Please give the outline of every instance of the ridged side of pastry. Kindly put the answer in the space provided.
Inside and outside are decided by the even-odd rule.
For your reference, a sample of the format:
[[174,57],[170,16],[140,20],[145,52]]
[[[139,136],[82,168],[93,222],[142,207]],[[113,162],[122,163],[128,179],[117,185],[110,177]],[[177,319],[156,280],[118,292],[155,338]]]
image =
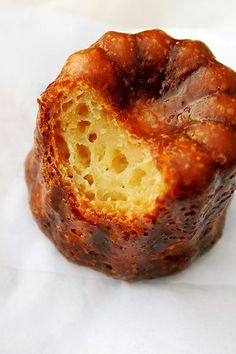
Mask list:
[[232,70],[217,62],[208,48],[202,42],[186,40],[175,40],[160,30],[151,30],[132,35],[112,32],[107,33],[89,49],[77,52],[70,56],[56,81],[48,87],[39,100],[39,111],[35,136],[35,145],[26,162],[26,173],[32,211],[40,227],[53,241],[61,252],[72,261],[100,270],[115,277],[131,281],[168,274],[183,269],[199,254],[210,247],[221,236],[226,210],[235,188],[236,154],[236,74]]

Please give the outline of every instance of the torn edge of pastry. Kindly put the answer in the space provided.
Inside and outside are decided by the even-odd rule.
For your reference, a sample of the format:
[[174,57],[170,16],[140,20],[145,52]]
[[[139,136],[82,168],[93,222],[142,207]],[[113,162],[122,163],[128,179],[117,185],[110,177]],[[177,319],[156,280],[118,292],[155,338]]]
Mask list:
[[56,119],[52,122],[54,131],[54,141],[57,160],[64,180],[70,183],[77,196],[78,204],[83,199],[95,212],[107,215],[112,214],[117,216],[122,215],[129,218],[144,216],[154,211],[157,199],[162,196],[166,188],[163,177],[157,167],[151,154],[150,147],[147,142],[132,135],[115,117],[113,113],[109,112],[99,100],[95,93],[85,88],[80,86],[65,95],[56,109]]

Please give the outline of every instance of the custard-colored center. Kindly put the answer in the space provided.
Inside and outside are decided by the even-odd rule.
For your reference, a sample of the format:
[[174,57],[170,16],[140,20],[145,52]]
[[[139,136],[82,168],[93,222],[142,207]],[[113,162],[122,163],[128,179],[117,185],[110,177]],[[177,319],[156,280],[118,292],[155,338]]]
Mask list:
[[153,161],[149,147],[144,141],[133,136],[105,111],[104,107],[86,94],[76,92],[71,95],[69,100],[62,102],[60,115],[60,134],[56,136],[57,152],[63,156],[63,173],[65,178],[71,182],[78,191],[78,200],[82,198],[88,200],[91,206],[105,214],[111,212],[120,213],[130,216],[145,214],[152,211],[155,206],[156,199],[163,191],[163,180]]

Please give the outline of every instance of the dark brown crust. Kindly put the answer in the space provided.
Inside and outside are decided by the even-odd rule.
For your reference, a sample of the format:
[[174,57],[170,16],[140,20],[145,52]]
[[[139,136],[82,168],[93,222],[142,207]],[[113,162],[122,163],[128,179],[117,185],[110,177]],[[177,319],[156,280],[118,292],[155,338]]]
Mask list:
[[[86,265],[121,279],[132,281],[169,274],[185,268],[199,254],[210,247],[222,234],[226,210],[235,188],[236,162],[236,135],[235,131],[236,117],[236,74],[230,69],[217,62],[208,48],[202,42],[186,40],[175,40],[160,30],[151,30],[132,35],[112,32],[107,33],[89,49],[75,53],[70,56],[56,81],[49,86],[39,101],[40,108],[36,128],[34,149],[29,155],[26,162],[26,177],[30,195],[30,202],[33,214],[41,229],[55,244],[66,257],[76,263]],[[157,201],[155,210],[148,214],[128,220],[120,215],[114,218],[103,215],[78,202],[74,191],[62,178],[60,170],[53,159],[51,125],[53,107],[63,94],[61,89],[66,87],[69,91],[81,83],[94,91],[104,104],[130,132],[145,139],[149,142],[156,165],[163,175],[168,188],[163,198]],[[153,113],[151,120],[144,119],[147,110]]]

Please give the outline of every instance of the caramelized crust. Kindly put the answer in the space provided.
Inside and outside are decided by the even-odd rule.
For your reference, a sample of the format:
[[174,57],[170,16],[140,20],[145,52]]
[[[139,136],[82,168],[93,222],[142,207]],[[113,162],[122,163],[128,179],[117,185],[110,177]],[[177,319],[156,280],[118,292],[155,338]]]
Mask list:
[[236,154],[236,75],[234,71],[216,61],[212,53],[201,41],[175,40],[159,29],[133,34],[108,32],[91,47],[73,54],[69,57],[56,81],[49,85],[38,101],[39,105],[34,148],[26,160],[26,178],[29,190],[32,212],[41,229],[67,258],[78,264],[86,265],[121,279],[132,281],[169,274],[185,268],[198,255],[215,243],[222,233],[226,210],[235,188]]

